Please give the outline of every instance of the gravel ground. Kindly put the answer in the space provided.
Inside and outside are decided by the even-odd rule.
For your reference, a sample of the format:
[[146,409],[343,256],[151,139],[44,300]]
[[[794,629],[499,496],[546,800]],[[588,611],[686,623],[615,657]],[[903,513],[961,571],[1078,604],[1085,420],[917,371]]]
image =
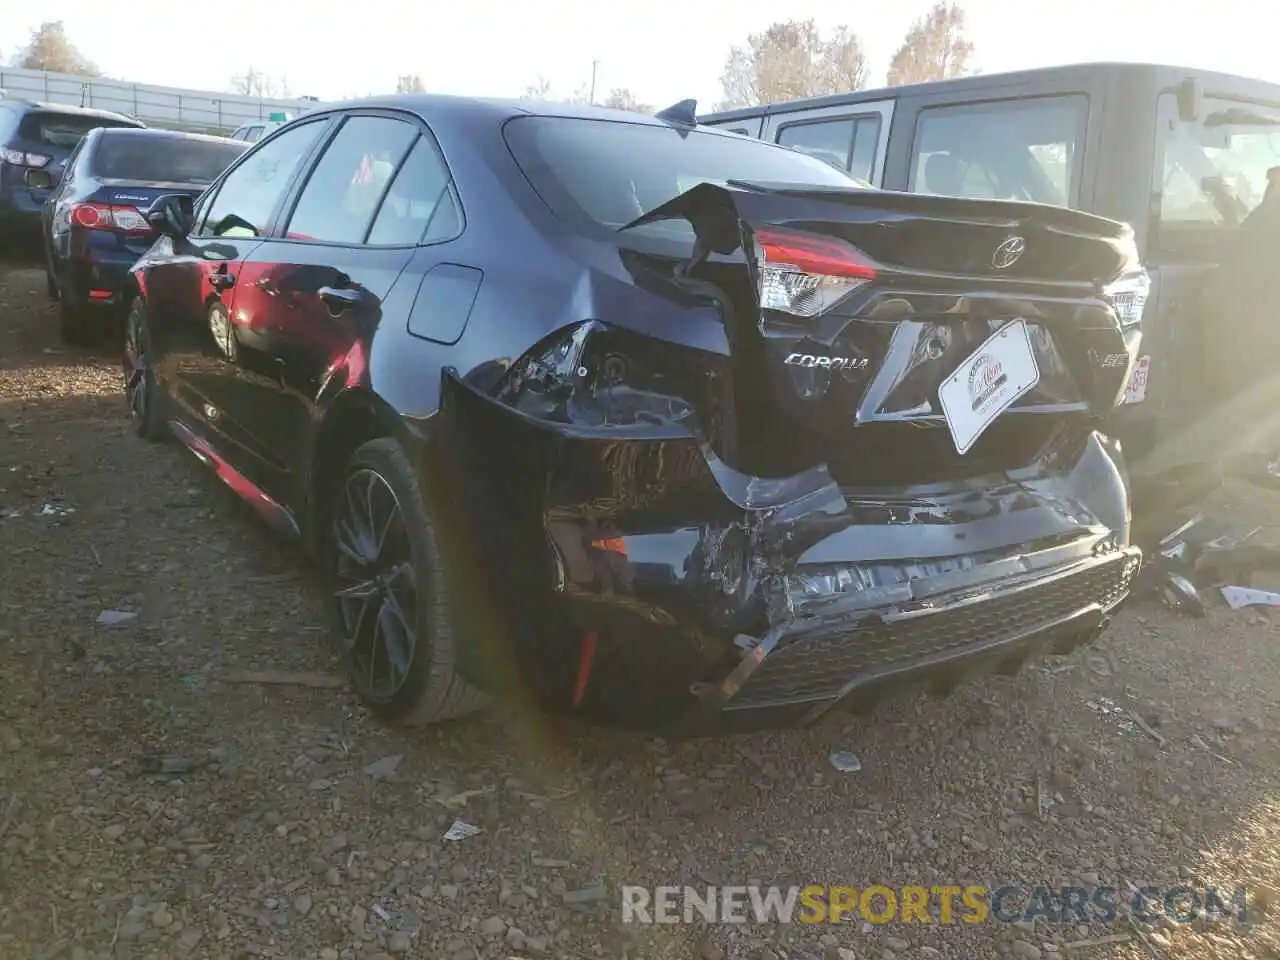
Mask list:
[[[814,730],[672,744],[554,722],[511,705],[449,727],[407,733],[379,727],[341,684],[324,636],[321,600],[307,572],[180,449],[147,445],[128,435],[114,358],[61,349],[38,269],[0,270],[0,957],[498,958],[507,956],[768,958],[1049,957],[1280,957],[1280,737],[1280,626],[1263,613],[1216,610],[1206,622],[1132,606],[1093,650],[966,686],[946,701],[905,695],[866,718],[838,716]],[[772,884],[1133,884],[1250,886],[1247,923],[1065,926],[1047,924],[622,926],[617,884],[752,883]],[[292,671],[316,685],[251,682],[244,671]],[[833,749],[855,750],[863,769],[840,774],[827,759]],[[484,831],[458,843],[441,839],[456,816]],[[135,614],[114,626],[96,622],[104,610]],[[1135,711],[1158,738],[1104,705]],[[1080,945],[1110,935],[1128,942]]]

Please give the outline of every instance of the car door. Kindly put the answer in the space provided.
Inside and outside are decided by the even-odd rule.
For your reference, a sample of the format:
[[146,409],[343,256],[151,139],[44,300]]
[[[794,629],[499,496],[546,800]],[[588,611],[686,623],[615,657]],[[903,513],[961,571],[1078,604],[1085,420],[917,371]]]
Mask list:
[[862,180],[877,186],[883,182],[885,159],[895,103],[892,99],[873,102],[863,102],[773,114],[767,118],[763,138],[822,159]]
[[316,406],[322,396],[365,384],[369,345],[383,317],[383,304],[425,235],[434,238],[456,235],[459,220],[451,199],[450,177],[430,132],[412,117],[382,112],[357,112],[346,117],[298,190],[280,235],[266,240],[247,257],[242,272],[245,282],[237,294],[236,313],[244,347],[238,362],[250,372],[237,382],[243,393],[234,402],[252,413],[253,446],[266,452],[265,472],[272,477],[267,492],[290,501],[301,493]]
[[242,374],[235,309],[242,263],[267,237],[294,181],[320,143],[331,120],[320,118],[286,130],[246,153],[199,202],[195,229],[181,241],[160,240],[171,248],[161,252],[158,266],[148,272],[148,306],[157,373],[176,402],[181,422],[215,446],[233,463],[256,463],[261,453],[252,449],[252,436],[243,422],[248,413],[236,407],[237,381]]

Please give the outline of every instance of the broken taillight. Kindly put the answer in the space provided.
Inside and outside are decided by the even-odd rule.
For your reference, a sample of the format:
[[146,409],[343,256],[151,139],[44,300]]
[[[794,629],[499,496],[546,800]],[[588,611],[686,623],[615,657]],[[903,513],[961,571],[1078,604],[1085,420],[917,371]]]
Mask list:
[[821,315],[878,275],[875,265],[853,246],[835,238],[775,227],[766,227],[755,230],[757,268],[759,273],[760,301],[762,309],[776,310],[807,318]]

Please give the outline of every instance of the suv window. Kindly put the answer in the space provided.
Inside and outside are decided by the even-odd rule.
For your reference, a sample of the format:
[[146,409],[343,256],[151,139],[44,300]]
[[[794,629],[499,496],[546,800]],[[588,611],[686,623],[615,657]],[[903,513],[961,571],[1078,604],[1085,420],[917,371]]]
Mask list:
[[429,137],[422,136],[416,142],[409,156],[393,180],[376,218],[368,238],[368,243],[391,245],[441,242],[455,237],[461,229],[461,217],[453,192],[450,173]]
[[90,130],[97,128],[136,127],[136,125],[107,118],[58,113],[53,111],[31,111],[24,116],[19,124],[18,139],[64,150],[73,149]]
[[293,176],[326,126],[325,122],[310,122],[284,132],[251,152],[222,182],[210,206],[208,215],[198,233],[202,236],[259,236],[264,234],[277,204],[283,196]]
[[826,120],[790,123],[780,128],[775,141],[780,144],[821,159],[869,183],[872,177],[880,129],[880,116],[834,118]]
[[293,239],[352,244],[363,242],[388,183],[418,135],[418,129],[410,123],[389,118],[356,116],[347,119],[320,159],[304,188],[292,214],[286,232]]
[[1163,94],[1158,103],[1160,154],[1153,170],[1159,179],[1152,187],[1157,196],[1160,226],[1176,230],[1199,227],[1234,226],[1240,223],[1262,200],[1268,185],[1268,169],[1280,166],[1280,109],[1239,102],[1205,99],[1198,122],[1180,121],[1174,94]]
[[1022,200],[1076,207],[1089,100],[1083,94],[925,108],[921,111],[917,125],[909,189],[918,192],[965,197]]

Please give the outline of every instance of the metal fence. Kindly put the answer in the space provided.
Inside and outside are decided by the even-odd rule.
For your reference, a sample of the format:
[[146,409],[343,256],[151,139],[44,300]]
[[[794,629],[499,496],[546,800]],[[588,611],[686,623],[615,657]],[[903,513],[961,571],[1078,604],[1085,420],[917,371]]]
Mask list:
[[182,130],[227,134],[244,124],[266,119],[272,114],[281,112],[296,115],[317,106],[314,100],[247,97],[235,94],[167,87],[15,68],[0,68],[0,89],[8,97],[109,110],[136,118],[151,126]]

